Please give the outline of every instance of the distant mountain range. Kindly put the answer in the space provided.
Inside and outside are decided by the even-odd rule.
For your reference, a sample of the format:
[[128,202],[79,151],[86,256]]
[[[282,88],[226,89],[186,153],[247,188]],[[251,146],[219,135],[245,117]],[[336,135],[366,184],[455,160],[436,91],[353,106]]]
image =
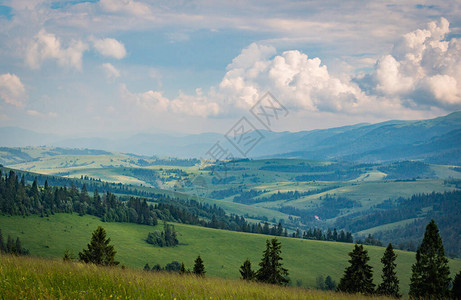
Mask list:
[[[361,162],[381,162],[416,159],[441,164],[461,164],[461,112],[455,112],[445,116],[427,120],[411,121],[390,121],[374,124],[362,124],[328,129],[294,132],[273,132],[260,130],[264,138],[248,153],[248,157],[255,158],[263,157],[268,158],[302,158],[316,160],[347,160]],[[182,136],[176,136],[165,134],[155,134],[141,133],[125,138],[116,139],[104,137],[92,138],[83,138],[63,137],[55,135],[39,133],[15,127],[1,127],[0,132],[0,146],[7,147],[41,146],[45,145],[58,147],[100,149],[149,156],[164,156],[208,158],[207,151],[219,140],[226,149],[232,149],[232,145],[227,141],[222,134],[214,133],[206,133]]]

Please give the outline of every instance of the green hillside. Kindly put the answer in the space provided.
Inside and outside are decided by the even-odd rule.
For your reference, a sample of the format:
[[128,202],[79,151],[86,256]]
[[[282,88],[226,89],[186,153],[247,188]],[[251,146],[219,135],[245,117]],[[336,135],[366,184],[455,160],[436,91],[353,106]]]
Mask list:
[[[48,260],[28,257],[0,256],[0,296],[5,299],[151,299],[369,299],[368,297],[359,295],[348,295],[337,293],[277,286],[239,280],[229,280],[212,277],[201,278],[191,275],[182,275],[164,272],[159,273],[128,269],[100,267],[93,265],[77,263],[66,263],[59,260]],[[374,299],[389,299],[384,297],[374,297]]]
[[[140,269],[147,263],[152,266],[157,263],[164,265],[174,260],[185,263],[186,267],[191,268],[198,253],[203,257],[208,275],[226,278],[239,278],[238,268],[247,257],[257,267],[268,236],[218,230],[179,224],[175,224],[180,244],[173,248],[162,248],[154,247],[145,242],[148,233],[161,228],[161,224],[155,228],[150,226],[122,223],[103,223],[97,217],[57,214],[49,217],[41,218],[37,216],[21,217],[0,216],[0,227],[5,235],[19,236],[25,248],[29,249],[31,254],[49,258],[62,257],[66,249],[71,250],[75,255],[85,247],[91,237],[91,233],[98,225],[102,225],[106,230],[118,252],[116,258],[126,266]],[[347,264],[348,254],[353,248],[353,244],[305,240],[281,237],[284,265],[288,268],[293,285],[300,281],[304,287],[315,287],[315,280],[319,275],[330,276],[338,282]],[[398,251],[397,270],[403,293],[408,291],[411,265],[414,261],[414,253]],[[366,246],[371,258],[371,263],[375,271],[375,283],[380,282],[380,260],[385,248]],[[461,260],[450,260],[452,274],[461,270]]]

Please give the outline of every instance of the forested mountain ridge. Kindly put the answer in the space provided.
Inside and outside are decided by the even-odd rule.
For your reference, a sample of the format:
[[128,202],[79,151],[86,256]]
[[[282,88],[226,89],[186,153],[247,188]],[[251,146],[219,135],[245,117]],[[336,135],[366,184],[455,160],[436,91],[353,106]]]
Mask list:
[[[459,150],[461,146],[461,112],[455,112],[448,115],[428,120],[408,121],[396,120],[373,124],[359,124],[334,128],[295,132],[273,132],[261,130],[264,139],[248,153],[249,157],[293,157],[317,160],[344,160],[366,162],[372,162],[393,161],[407,159],[422,159],[428,162],[434,162],[446,164],[454,164],[459,163]],[[232,146],[227,144],[221,133],[207,133],[187,135],[175,135],[142,133],[131,136],[114,139],[107,137],[83,138],[41,134],[19,128],[5,127],[0,129],[0,146],[9,147],[16,147],[45,145],[62,147],[99,149],[111,151],[127,152],[150,156],[155,155],[163,155],[181,157],[204,157],[209,148],[218,140],[223,140],[223,145],[232,150]]]

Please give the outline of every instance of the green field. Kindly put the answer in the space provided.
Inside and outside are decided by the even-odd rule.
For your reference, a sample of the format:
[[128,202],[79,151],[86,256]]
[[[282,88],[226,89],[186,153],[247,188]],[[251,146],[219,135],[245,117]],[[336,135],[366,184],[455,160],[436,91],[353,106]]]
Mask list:
[[[239,280],[233,280],[210,277],[201,278],[193,275],[182,275],[165,272],[146,272],[138,270],[117,268],[99,267],[89,264],[63,262],[59,260],[49,260],[27,257],[4,256],[0,255],[0,296],[4,299],[210,299],[352,299],[370,299],[361,295],[350,295],[338,293],[277,286]],[[384,297],[373,297],[373,299],[388,299]]]
[[[145,240],[148,233],[156,229],[161,229],[161,224],[156,227],[124,223],[103,223],[97,217],[57,214],[52,216],[41,218],[37,216],[17,217],[0,216],[0,227],[5,235],[19,236],[24,245],[33,255],[50,258],[62,257],[66,249],[71,250],[75,255],[84,248],[89,241],[92,232],[99,224],[105,228],[117,251],[117,258],[124,266],[141,269],[147,262],[152,266],[157,263],[164,265],[174,260],[185,263],[187,268],[192,268],[194,259],[200,254],[204,260],[207,274],[224,278],[239,278],[238,269],[245,259],[249,257],[255,269],[259,262],[268,236],[219,230],[179,224],[175,224],[180,245],[172,248],[160,248],[147,244]],[[301,282],[304,287],[315,287],[315,280],[319,275],[330,276],[338,282],[347,264],[348,254],[353,248],[352,244],[295,239],[281,237],[283,258],[293,284]],[[411,266],[415,260],[413,252],[397,251],[397,270],[401,285],[401,290],[406,293],[408,289]],[[375,272],[374,279],[375,283],[379,283],[381,266],[380,261],[384,251],[382,247],[366,246]],[[450,260],[452,274],[461,270],[461,260]]]

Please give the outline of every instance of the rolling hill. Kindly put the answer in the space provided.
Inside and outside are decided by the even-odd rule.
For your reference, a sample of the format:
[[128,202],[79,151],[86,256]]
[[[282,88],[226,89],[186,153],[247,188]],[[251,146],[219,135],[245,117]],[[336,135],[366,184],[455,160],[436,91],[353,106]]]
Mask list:
[[[117,252],[116,259],[126,266],[140,269],[147,263],[152,266],[157,263],[163,266],[174,260],[185,263],[186,267],[191,268],[198,253],[203,258],[208,276],[216,276],[226,278],[239,278],[238,269],[245,259],[249,257],[255,269],[260,260],[265,246],[265,240],[272,237],[261,235],[226,231],[180,224],[173,224],[178,232],[179,246],[170,248],[155,247],[145,242],[148,233],[161,228],[161,224],[155,228],[151,226],[123,223],[104,223],[95,217],[72,214],[56,214],[48,217],[30,216],[25,218],[18,216],[14,217],[0,216],[0,227],[4,235],[19,236],[25,248],[29,249],[32,255],[50,258],[62,257],[66,249],[71,250],[75,255],[85,247],[91,237],[91,233],[99,224],[105,228]],[[347,265],[348,254],[353,248],[353,244],[296,239],[281,237],[283,264],[288,270],[293,285],[301,284],[306,287],[316,287],[316,277],[330,275],[337,283]],[[397,251],[397,271],[403,292],[407,292],[410,275],[410,268],[415,259],[414,252]],[[380,260],[385,249],[381,247],[365,246],[369,253],[374,272],[374,283],[380,282],[381,266]],[[452,274],[461,270],[461,260],[449,260]]]

